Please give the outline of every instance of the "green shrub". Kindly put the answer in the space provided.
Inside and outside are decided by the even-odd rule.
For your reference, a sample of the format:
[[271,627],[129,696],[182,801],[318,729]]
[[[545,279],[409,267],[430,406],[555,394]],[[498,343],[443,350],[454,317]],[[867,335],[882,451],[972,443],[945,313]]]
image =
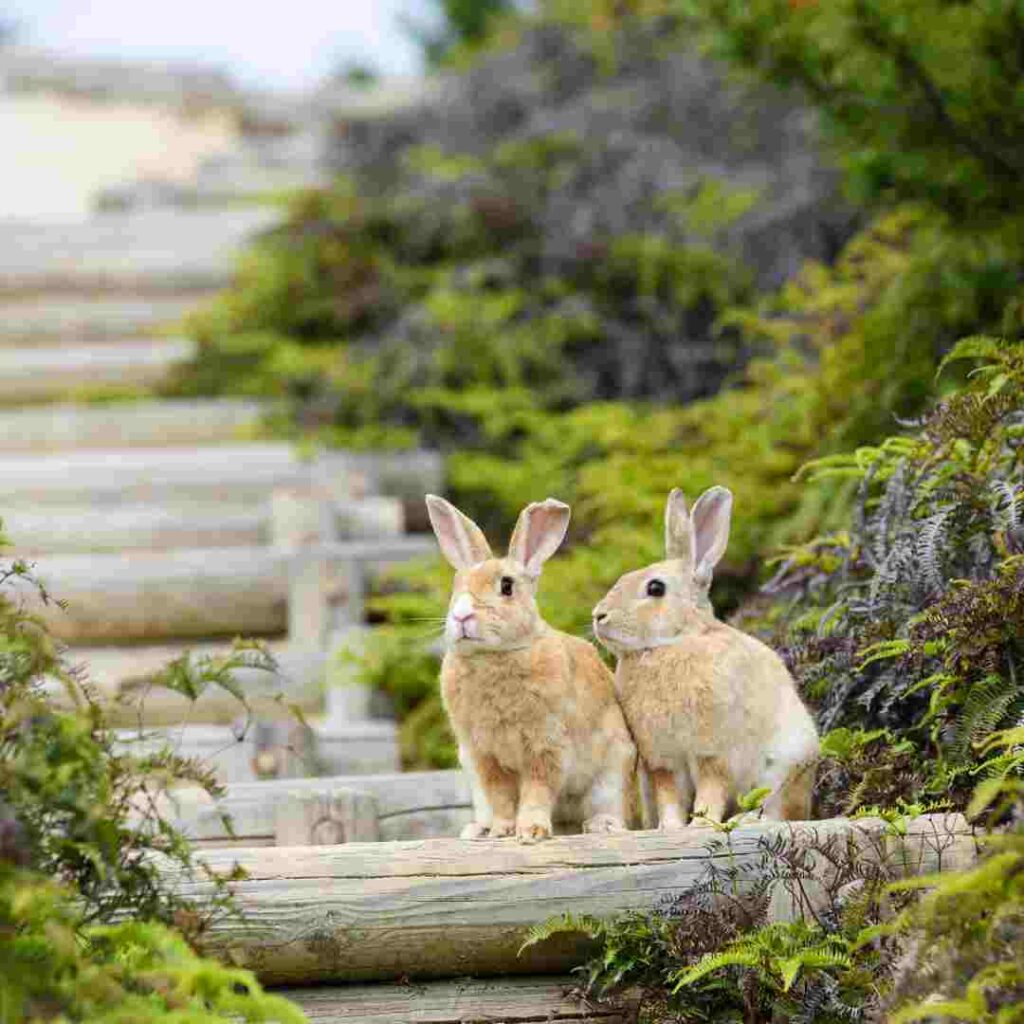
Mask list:
[[993,0],[981,3],[928,0],[680,0],[677,6],[704,29],[710,51],[763,80],[800,88],[820,110],[846,168],[851,187],[863,198],[924,201],[962,225],[978,226],[1008,216],[1020,219],[1024,192],[1024,112],[1019,93],[1024,14],[1019,0]]
[[[812,479],[850,479],[859,487],[852,528],[814,541],[790,553],[770,588],[789,602],[778,638],[807,693],[819,703],[822,728],[886,729],[883,745],[908,758],[902,773],[905,784],[924,783],[932,795],[965,799],[982,767],[976,745],[996,729],[1016,724],[1024,710],[1024,543],[1021,444],[1024,397],[1024,346],[969,338],[947,355],[945,366],[968,358],[980,364],[961,388],[937,405],[914,435],[896,437],[848,456],[832,456],[810,465]],[[868,797],[870,775],[862,775],[859,785],[847,793],[847,811]]]
[[[117,1024],[141,1021],[198,1024],[235,1020],[298,1022],[305,1017],[283,999],[264,995],[252,976],[195,956],[185,939],[196,939],[215,916],[235,912],[225,884],[234,877],[209,873],[182,834],[160,812],[161,799],[172,786],[188,782],[217,797],[222,791],[208,769],[167,749],[142,756],[114,738],[94,693],[80,670],[72,670],[40,621],[26,611],[11,582],[34,583],[29,566],[19,560],[0,565],[0,1021],[15,1023],[46,1020]],[[192,665],[182,658],[168,666],[158,682],[196,700],[206,686],[222,686],[243,699],[231,677],[238,664],[265,666],[262,652],[242,646],[228,658],[209,658]],[[205,880],[211,895],[201,906],[181,896],[168,871],[180,880]],[[39,586],[42,600],[53,599]]]
[[158,922],[130,921],[114,924],[85,924],[74,891],[60,887],[34,872],[20,870],[0,861],[0,1019],[6,1024],[19,1024],[49,1020],[87,1024],[212,1024],[238,1020],[300,1024],[307,1019],[299,1009],[281,997],[265,994],[251,973],[198,957],[179,934]]

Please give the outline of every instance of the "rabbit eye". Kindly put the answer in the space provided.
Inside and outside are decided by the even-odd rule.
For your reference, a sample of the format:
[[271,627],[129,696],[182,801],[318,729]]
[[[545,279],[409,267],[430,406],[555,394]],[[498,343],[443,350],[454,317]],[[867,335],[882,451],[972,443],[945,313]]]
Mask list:
[[646,592],[648,596],[658,598],[663,597],[666,592],[666,586],[664,582],[658,579],[653,579],[648,582],[646,588]]
[[514,582],[512,578],[507,576],[503,576],[500,581],[500,591],[502,595],[507,597],[512,595]]

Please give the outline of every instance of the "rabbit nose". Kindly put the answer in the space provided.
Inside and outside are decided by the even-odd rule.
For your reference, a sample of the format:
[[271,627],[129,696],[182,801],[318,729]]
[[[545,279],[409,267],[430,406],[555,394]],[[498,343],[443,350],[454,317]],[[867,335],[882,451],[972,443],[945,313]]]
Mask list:
[[459,623],[463,623],[474,617],[475,611],[471,598],[467,595],[463,594],[456,600],[451,609],[451,615],[452,619]]
[[594,621],[599,623],[605,621],[608,616],[606,612],[600,611],[594,611],[593,616]]

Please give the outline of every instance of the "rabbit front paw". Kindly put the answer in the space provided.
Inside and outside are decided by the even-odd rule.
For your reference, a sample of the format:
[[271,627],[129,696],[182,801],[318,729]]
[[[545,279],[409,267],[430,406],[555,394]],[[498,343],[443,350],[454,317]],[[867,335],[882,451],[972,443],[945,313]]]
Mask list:
[[700,814],[695,814],[691,819],[688,826],[689,829],[698,830],[702,830],[713,829],[718,823],[712,819]]
[[626,827],[623,821],[613,815],[607,814],[598,814],[586,820],[583,824],[583,832],[588,833],[618,833],[627,831]]
[[532,844],[552,838],[553,830],[550,814],[544,811],[532,811],[528,810],[520,815],[516,825],[516,836],[521,844]]
[[660,816],[658,827],[659,831],[666,832],[675,832],[680,831],[687,827],[682,815],[676,808],[670,808],[663,811]]
[[489,837],[490,833],[490,827],[479,822],[473,821],[464,826],[460,833],[460,839],[467,840],[481,840]]
[[517,828],[516,824],[513,820],[499,819],[495,819],[492,823],[489,833],[490,838],[506,838],[517,834]]

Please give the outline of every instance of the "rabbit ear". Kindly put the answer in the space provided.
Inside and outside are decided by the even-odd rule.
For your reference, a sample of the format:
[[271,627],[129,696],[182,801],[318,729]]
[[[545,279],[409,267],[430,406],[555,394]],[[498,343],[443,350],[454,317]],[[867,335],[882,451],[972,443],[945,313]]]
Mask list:
[[430,520],[442,552],[449,563],[457,570],[462,570],[492,557],[490,546],[477,524],[444,499],[428,493],[425,499]]
[[509,547],[509,557],[523,566],[529,576],[539,577],[543,563],[553,555],[564,539],[571,515],[569,506],[551,497],[542,502],[529,504],[520,514]]
[[692,514],[694,537],[694,560],[696,565],[694,576],[697,582],[703,585],[710,585],[713,570],[724,554],[728,543],[733,499],[732,493],[725,487],[715,486],[703,493],[695,504]]
[[673,488],[668,497],[665,514],[665,535],[666,559],[677,560],[684,562],[684,571],[689,572],[692,568],[694,556],[693,529],[685,496],[679,488]]

